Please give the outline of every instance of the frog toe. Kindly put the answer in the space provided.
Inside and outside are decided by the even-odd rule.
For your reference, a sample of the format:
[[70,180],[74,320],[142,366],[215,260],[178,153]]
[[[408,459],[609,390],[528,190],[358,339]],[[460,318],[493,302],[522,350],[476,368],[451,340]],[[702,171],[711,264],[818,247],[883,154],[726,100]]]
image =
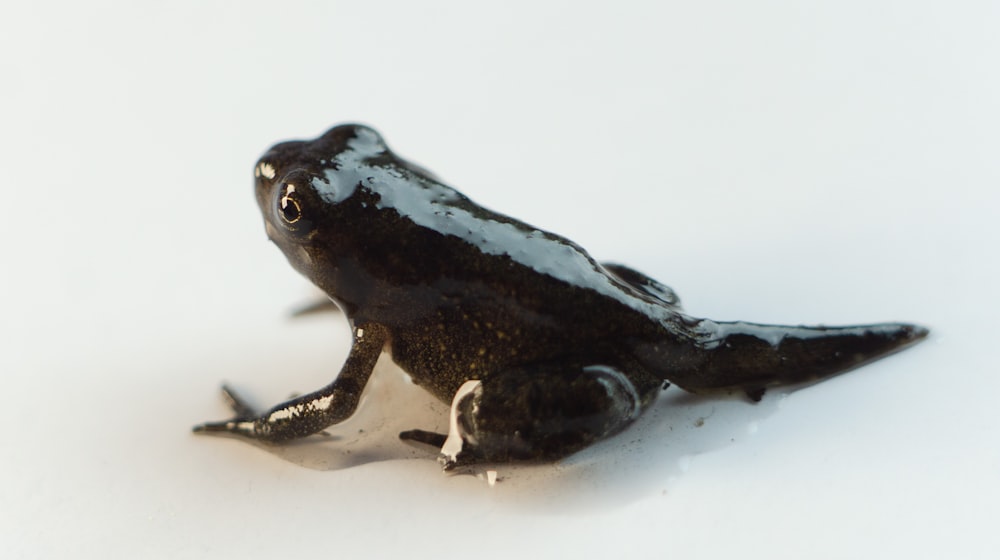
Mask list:
[[234,417],[224,421],[207,422],[197,425],[192,428],[193,433],[219,433],[252,434],[254,430],[253,426],[254,420],[258,416],[256,410],[246,400],[241,397],[227,384],[223,384],[221,391],[223,399],[234,413]]
[[291,317],[296,318],[317,314],[326,313],[336,313],[340,312],[340,308],[329,298],[318,298],[314,300],[298,306],[291,311]]
[[232,419],[231,420],[211,422],[207,422],[197,425],[192,428],[192,432],[196,433],[217,434],[223,434],[252,435],[254,432],[254,423],[252,420]]
[[484,459],[466,451],[451,455],[443,452],[439,454],[438,461],[441,466],[443,471],[447,473],[466,472],[482,461]]
[[242,420],[254,418],[258,417],[258,411],[236,392],[227,384],[223,384],[221,390],[223,398],[231,409],[235,414],[235,420]]
[[448,436],[444,434],[417,429],[402,431],[398,437],[404,441],[410,441],[431,446],[437,448],[441,448],[444,444]]

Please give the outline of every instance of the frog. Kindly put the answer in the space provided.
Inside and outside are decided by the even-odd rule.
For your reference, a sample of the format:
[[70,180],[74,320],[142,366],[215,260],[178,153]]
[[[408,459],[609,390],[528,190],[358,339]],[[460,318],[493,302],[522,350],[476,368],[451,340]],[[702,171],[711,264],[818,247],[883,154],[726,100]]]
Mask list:
[[672,384],[695,395],[742,394],[757,402],[769,387],[814,383],[904,349],[928,336],[927,327],[898,322],[837,326],[797,326],[703,319],[686,313],[673,289],[633,268],[613,262],[600,262],[568,239],[481,206],[428,171],[396,155],[377,131],[362,124],[337,125],[315,139],[278,142],[261,156],[254,168],[254,191],[268,237],[283,252],[291,266],[318,287],[346,315],[352,334],[351,348],[337,376],[326,386],[260,412],[225,384],[222,393],[234,411],[231,419],[195,425],[196,433],[234,435],[275,445],[315,434],[352,416],[383,352],[419,386],[449,406],[447,434],[416,428],[398,434],[401,439],[435,448],[445,470],[486,463],[560,460],[625,429],[656,402],[659,394]]

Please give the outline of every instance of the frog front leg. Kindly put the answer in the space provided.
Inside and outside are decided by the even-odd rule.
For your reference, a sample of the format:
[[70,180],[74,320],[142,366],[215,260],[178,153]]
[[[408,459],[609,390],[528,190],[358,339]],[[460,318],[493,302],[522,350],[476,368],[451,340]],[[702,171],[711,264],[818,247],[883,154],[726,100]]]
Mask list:
[[465,465],[484,462],[504,462],[512,460],[556,460],[580,450],[594,442],[617,432],[633,421],[659,390],[660,383],[651,379],[648,384],[642,375],[638,383],[615,367],[604,365],[568,365],[546,364],[493,373],[480,380],[466,381],[456,393],[452,403],[449,432],[446,436],[417,430],[399,434],[404,439],[441,445],[441,460],[446,470]]
[[193,431],[199,433],[231,433],[250,438],[271,442],[282,442],[311,435],[348,418],[356,409],[362,392],[368,380],[388,338],[385,328],[377,323],[354,326],[354,341],[349,355],[337,378],[330,384],[319,390],[293,399],[278,405],[259,415],[225,386],[223,392],[237,416],[225,421],[204,423],[194,427]]

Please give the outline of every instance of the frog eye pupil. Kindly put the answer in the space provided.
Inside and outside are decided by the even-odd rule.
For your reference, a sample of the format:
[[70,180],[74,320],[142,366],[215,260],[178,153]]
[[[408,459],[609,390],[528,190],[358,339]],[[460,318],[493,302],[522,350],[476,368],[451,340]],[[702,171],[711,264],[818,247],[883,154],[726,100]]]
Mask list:
[[294,196],[295,190],[295,186],[290,184],[285,186],[284,193],[279,200],[279,212],[286,223],[293,224],[302,218],[302,211],[298,202]]
[[293,223],[297,221],[301,218],[301,210],[297,202],[293,199],[284,196],[281,201],[281,206],[280,211],[284,220],[288,223]]

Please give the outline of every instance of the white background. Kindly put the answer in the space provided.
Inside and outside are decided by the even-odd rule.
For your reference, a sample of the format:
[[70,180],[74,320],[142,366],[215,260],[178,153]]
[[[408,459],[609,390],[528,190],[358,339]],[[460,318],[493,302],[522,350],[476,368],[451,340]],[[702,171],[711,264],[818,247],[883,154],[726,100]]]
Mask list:
[[[0,549],[4,558],[98,558],[427,557],[512,558],[571,553],[576,557],[731,558],[996,558],[1000,495],[996,363],[1000,154],[1000,4],[993,2],[850,1],[774,2],[324,2],[23,3],[5,7],[0,21],[0,175],[4,192],[0,289]],[[673,390],[633,430],[555,466],[502,469],[494,488],[474,476],[443,476],[430,454],[384,437],[420,394],[406,385],[367,400],[362,426],[385,441],[343,437],[270,452],[243,442],[190,435],[191,424],[227,416],[216,389],[225,378],[264,405],[329,382],[347,352],[348,332],[336,315],[289,321],[286,314],[312,294],[266,238],[250,190],[255,158],[276,140],[311,137],[344,120],[377,126],[392,147],[485,205],[572,238],[598,258],[627,262],[676,288],[691,314],[719,319],[831,324],[910,319],[932,327],[930,340],[899,355],[810,388],[771,395],[760,405],[685,399]],[[441,407],[418,405],[433,419]]]

